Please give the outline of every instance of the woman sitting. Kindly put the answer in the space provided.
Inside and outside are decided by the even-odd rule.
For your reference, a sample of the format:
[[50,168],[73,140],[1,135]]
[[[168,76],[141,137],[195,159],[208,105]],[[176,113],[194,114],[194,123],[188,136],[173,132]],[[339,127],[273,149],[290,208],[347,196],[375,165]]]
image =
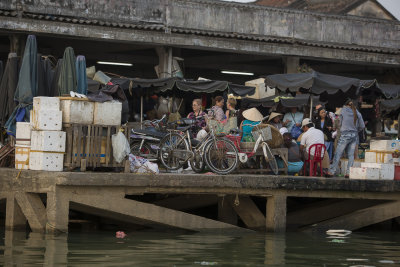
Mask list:
[[202,99],[194,99],[192,103],[192,106],[193,112],[190,112],[187,116],[187,118],[191,119],[196,120],[196,127],[192,131],[193,136],[196,137],[198,132],[206,127],[206,123],[205,118],[206,113],[202,111],[201,100]]
[[211,108],[211,110],[208,115],[216,120],[220,122],[222,122],[226,120],[226,116],[222,108],[223,108],[224,104],[224,99],[222,96],[219,96],[215,97],[216,104]]
[[245,120],[243,120],[240,126],[240,130],[242,131],[242,135],[241,142],[253,142],[255,141],[252,135],[252,131],[253,127],[261,123],[261,121],[263,118],[262,114],[255,108],[251,108],[244,111],[242,114]]
[[272,112],[269,117],[268,121],[268,125],[269,124],[273,126],[279,130],[284,126],[287,124],[281,122],[281,118],[282,114],[274,112]]

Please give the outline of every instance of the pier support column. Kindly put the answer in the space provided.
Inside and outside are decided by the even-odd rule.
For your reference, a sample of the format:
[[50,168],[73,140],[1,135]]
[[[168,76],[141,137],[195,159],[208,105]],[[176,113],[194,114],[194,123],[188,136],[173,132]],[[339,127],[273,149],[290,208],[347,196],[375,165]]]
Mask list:
[[6,208],[6,219],[5,226],[6,230],[11,230],[9,231],[18,230],[25,230],[26,228],[26,224],[27,220],[24,215],[15,197],[15,193],[10,193],[7,197]]
[[46,232],[51,233],[68,232],[69,208],[69,200],[66,194],[61,190],[57,188],[54,192],[47,193],[47,207],[46,211],[47,213],[47,217]]
[[218,200],[218,220],[227,223],[234,225],[237,225],[238,219],[238,217],[232,205],[234,200],[233,196],[229,195],[230,196],[219,197]]
[[300,64],[300,58],[298,57],[287,57],[283,59],[284,65],[284,72],[287,73],[298,73],[298,68]]
[[266,227],[267,231],[276,232],[285,232],[286,228],[286,202],[287,198],[286,195],[272,195],[274,196],[267,197],[266,218]]

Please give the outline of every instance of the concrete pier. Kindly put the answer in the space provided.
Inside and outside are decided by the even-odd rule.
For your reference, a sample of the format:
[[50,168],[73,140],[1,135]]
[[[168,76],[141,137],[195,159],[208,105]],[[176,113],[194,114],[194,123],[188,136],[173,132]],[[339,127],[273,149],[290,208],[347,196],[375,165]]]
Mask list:
[[[241,174],[225,176],[216,175],[180,174],[141,175],[124,173],[80,172],[63,172],[19,171],[12,169],[0,169],[0,200],[6,201],[6,215],[5,226],[7,230],[24,229],[27,222],[32,232],[68,232],[69,212],[73,210],[123,222],[154,227],[160,226],[197,231],[208,231],[212,230],[225,231],[264,231],[281,232],[286,231],[287,225],[296,225],[297,229],[322,231],[333,228],[354,230],[400,216],[400,181],[332,179],[303,177]],[[189,212],[189,210],[211,205],[218,207],[218,214],[211,218]],[[289,209],[289,199],[304,198],[322,199],[307,205],[298,205]],[[156,197],[151,201],[140,198],[148,194]]]

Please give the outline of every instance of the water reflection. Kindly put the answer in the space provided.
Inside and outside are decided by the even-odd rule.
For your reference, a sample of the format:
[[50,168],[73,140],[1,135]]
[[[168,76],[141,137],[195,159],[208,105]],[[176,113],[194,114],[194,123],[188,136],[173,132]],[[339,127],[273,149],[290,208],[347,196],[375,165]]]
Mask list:
[[324,235],[313,235],[297,233],[289,233],[280,235],[272,234],[252,234],[240,235],[185,233],[135,232],[129,233],[126,239],[116,239],[113,232],[81,233],[73,233],[56,236],[31,233],[11,232],[0,233],[0,265],[7,266],[41,265],[48,266],[133,266],[198,266],[207,265],[230,266],[309,266],[313,265],[320,266],[380,266],[384,265],[395,266],[400,264],[400,240],[398,233],[358,234],[352,234],[346,238],[330,238]]

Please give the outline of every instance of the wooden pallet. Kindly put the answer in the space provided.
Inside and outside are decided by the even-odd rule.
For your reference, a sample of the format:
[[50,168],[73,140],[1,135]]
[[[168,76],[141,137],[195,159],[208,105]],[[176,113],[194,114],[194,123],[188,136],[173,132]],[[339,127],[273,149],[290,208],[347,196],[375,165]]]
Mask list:
[[[126,159],[120,163],[116,162],[113,156],[112,141],[112,135],[117,133],[121,127],[117,126],[92,125],[72,124],[67,124],[63,126],[66,133],[66,154],[64,158],[64,166],[68,169],[72,169],[80,167],[82,171],[85,171],[87,167],[91,168],[106,167],[126,167]],[[129,133],[127,128],[125,128],[124,134],[128,136]]]

